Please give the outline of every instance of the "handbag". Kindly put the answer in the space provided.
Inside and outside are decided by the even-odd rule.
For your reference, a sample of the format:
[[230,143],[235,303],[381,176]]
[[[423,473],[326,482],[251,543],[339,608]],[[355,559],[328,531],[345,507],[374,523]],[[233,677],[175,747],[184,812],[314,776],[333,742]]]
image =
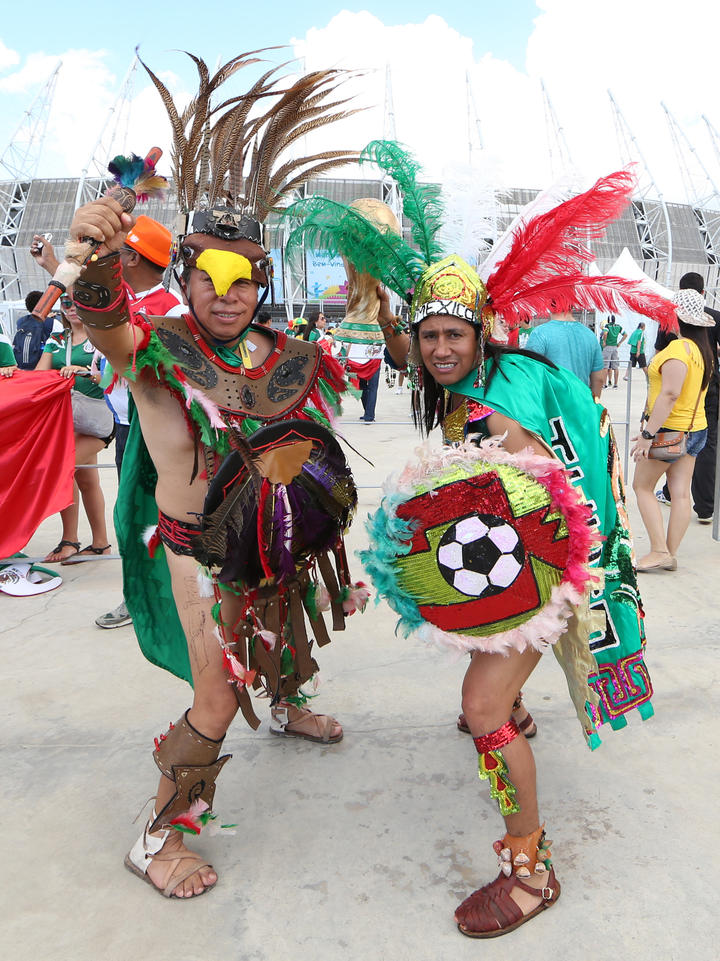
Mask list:
[[[104,398],[92,398],[73,387],[71,397],[74,433],[95,437],[104,440],[113,434],[114,418]],[[71,363],[71,349],[70,334],[66,345],[66,363],[69,367]]]
[[[658,429],[648,451],[648,458],[669,462],[676,461],[687,453],[687,443],[689,434],[692,430],[702,391],[702,387],[697,398],[690,425],[687,431],[667,429]],[[647,415],[644,415],[643,421],[647,421]]]
[[668,462],[675,461],[687,453],[687,440],[689,431],[673,430],[666,430],[662,429],[657,431],[655,438],[651,443],[648,453],[649,458]]

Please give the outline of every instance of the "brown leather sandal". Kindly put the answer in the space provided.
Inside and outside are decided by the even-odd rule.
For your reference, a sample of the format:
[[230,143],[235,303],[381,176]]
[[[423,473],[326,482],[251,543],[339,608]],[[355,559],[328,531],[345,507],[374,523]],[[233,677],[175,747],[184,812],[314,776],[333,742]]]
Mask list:
[[[533,888],[513,875],[506,877],[501,873],[494,881],[470,895],[457,909],[456,918],[458,928],[463,935],[473,938],[489,938],[501,936],[517,928],[551,906],[560,896],[561,889],[551,866],[547,885],[541,888]],[[524,914],[509,893],[516,887],[534,896],[542,898],[540,904],[528,914]]]
[[[180,900],[188,900],[206,893],[214,887],[216,882],[209,884],[203,882],[203,890],[186,898],[181,898],[174,893],[180,885],[194,874],[206,867],[212,869],[212,865],[205,861],[201,855],[185,847],[180,833],[174,830],[166,830],[157,835],[150,835],[149,830],[155,813],[153,810],[153,815],[141,836],[126,857],[124,863],[129,871],[149,884],[165,898],[176,898]],[[165,880],[164,888],[157,886],[146,872],[153,861],[167,861],[171,868]]]
[[[461,933],[470,938],[490,938],[499,936],[514,930],[552,905],[559,898],[561,890],[551,863],[550,841],[545,839],[544,824],[525,837],[507,835],[492,846],[499,857],[500,873],[494,881],[477,890],[461,903],[455,914],[455,920]],[[510,893],[517,888],[541,901],[536,907],[525,915]],[[547,873],[545,885],[539,888],[531,886],[524,880]]]
[[[315,714],[309,710],[303,708],[304,713],[299,717],[289,721],[289,712],[288,707],[281,703],[271,708],[270,730],[273,735],[288,737],[295,737],[318,743],[331,744],[337,743],[343,739],[343,731],[331,736],[331,732],[334,726],[340,726],[336,719],[330,715]],[[309,732],[291,729],[292,725],[305,721],[307,716],[311,716],[316,719],[316,725],[317,735]]]

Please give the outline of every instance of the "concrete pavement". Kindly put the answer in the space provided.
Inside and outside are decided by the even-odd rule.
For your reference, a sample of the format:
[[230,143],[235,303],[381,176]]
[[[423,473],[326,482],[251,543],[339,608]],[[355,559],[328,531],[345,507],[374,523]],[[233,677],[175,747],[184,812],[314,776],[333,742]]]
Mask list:
[[[329,748],[271,737],[265,722],[255,734],[238,719],[225,742],[234,756],[219,782],[215,808],[225,821],[238,821],[237,836],[203,837],[199,844],[221,875],[215,891],[191,902],[166,901],[121,866],[144,818],[132,820],[157,782],[151,742],[189,703],[187,686],[143,660],[130,627],[103,632],[93,619],[121,601],[119,561],[96,561],[60,569],[66,584],[36,599],[0,597],[5,818],[3,827],[4,873],[0,955],[13,961],[285,961],[451,961],[515,957],[575,961],[716,960],[719,956],[714,866],[720,838],[714,811],[718,780],[717,698],[720,546],[694,519],[681,549],[678,572],[642,576],[641,587],[647,612],[648,664],[654,681],[656,717],[645,723],[634,716],[625,732],[605,731],[603,747],[591,754],[584,745],[557,663],[544,657],[524,691],[540,731],[534,744],[542,815],[546,820],[563,897],[553,909],[507,937],[481,944],[461,937],[451,919],[457,902],[497,873],[490,843],[503,833],[496,805],[476,776],[476,755],[471,740],[454,728],[464,663],[393,634],[395,617],[384,603],[352,618],[320,659],[324,684],[317,708],[337,713],[345,728],[345,740]],[[408,394],[398,397],[381,384],[376,424],[360,424],[358,402],[349,400],[342,430],[352,445],[374,461],[374,469],[349,452],[360,489],[360,511],[349,540],[349,554],[365,543],[363,518],[379,501],[379,479],[408,461],[418,440],[408,417]],[[28,554],[45,554],[59,539],[59,518],[44,522],[27,549]],[[624,419],[624,384],[604,392],[612,415]],[[640,555],[648,544],[630,491],[630,510]],[[637,421],[645,392],[641,377],[633,382],[633,417]],[[110,516],[116,484],[113,469],[102,472]]]

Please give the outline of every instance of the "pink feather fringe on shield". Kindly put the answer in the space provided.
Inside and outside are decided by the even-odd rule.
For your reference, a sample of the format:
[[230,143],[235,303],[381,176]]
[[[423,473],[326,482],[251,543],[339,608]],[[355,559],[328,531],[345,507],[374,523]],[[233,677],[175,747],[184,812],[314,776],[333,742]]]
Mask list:
[[590,551],[600,540],[590,523],[592,512],[577,489],[573,487],[563,466],[557,459],[538,455],[528,448],[518,453],[507,452],[501,445],[502,438],[496,437],[478,444],[465,444],[455,448],[444,448],[440,451],[430,451],[427,446],[418,449],[419,460],[406,467],[395,485],[386,484],[386,491],[401,492],[414,497],[419,485],[434,478],[451,467],[460,467],[477,462],[508,465],[521,469],[536,479],[549,492],[552,507],[563,513],[569,533],[569,549],[566,569],[561,582],[553,587],[549,599],[540,611],[518,627],[484,638],[445,631],[427,622],[417,633],[420,638],[460,654],[479,650],[488,653],[508,653],[512,649],[522,651],[529,647],[541,652],[556,642],[566,629],[573,605],[579,604],[592,582],[598,582],[598,577],[588,566]]

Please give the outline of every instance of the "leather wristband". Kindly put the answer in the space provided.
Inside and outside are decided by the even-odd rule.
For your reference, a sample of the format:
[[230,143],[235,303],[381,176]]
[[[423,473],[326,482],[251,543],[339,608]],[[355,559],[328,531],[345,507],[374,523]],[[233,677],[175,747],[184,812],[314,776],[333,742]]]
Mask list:
[[119,253],[113,253],[87,263],[81,276],[73,285],[73,297],[79,317],[87,327],[95,329],[112,329],[130,321],[128,302],[123,279]]

